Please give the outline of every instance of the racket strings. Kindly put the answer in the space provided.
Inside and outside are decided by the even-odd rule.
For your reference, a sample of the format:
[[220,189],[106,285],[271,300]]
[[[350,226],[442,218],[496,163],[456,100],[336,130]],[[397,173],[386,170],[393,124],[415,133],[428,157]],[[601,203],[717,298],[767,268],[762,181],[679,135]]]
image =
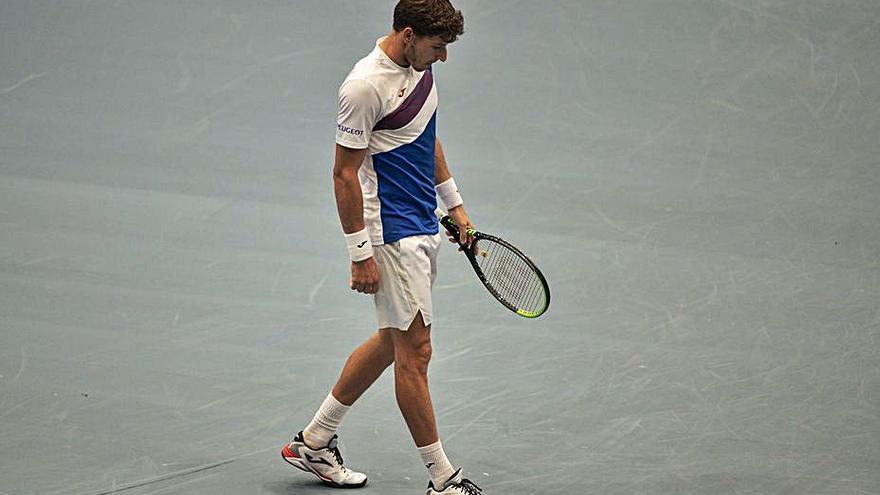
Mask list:
[[543,308],[545,296],[542,281],[529,264],[516,253],[503,245],[486,240],[479,240],[476,261],[487,282],[503,299],[520,309],[528,311],[537,311]]

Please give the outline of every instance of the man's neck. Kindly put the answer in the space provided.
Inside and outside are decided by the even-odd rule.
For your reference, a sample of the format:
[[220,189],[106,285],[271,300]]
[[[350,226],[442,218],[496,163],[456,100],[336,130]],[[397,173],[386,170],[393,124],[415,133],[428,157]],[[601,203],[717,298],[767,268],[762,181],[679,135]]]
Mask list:
[[395,31],[392,31],[385,39],[380,42],[379,47],[391,60],[399,66],[406,68],[410,66],[404,54],[404,49],[402,41]]

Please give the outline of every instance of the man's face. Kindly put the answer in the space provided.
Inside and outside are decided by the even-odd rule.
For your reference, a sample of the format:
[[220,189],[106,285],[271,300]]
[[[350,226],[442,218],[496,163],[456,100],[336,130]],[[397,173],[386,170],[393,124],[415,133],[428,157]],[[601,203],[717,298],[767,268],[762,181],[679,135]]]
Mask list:
[[406,46],[405,53],[407,60],[416,71],[424,71],[431,65],[439,60],[445,62],[447,58],[447,42],[438,36],[424,37],[413,34]]

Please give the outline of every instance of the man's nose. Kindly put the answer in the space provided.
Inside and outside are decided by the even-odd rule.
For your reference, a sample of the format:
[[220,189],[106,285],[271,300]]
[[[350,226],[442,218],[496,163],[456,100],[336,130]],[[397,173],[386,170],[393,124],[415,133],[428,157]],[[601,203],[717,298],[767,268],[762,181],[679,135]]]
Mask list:
[[443,62],[446,62],[447,58],[447,50],[445,47],[440,50],[439,60]]

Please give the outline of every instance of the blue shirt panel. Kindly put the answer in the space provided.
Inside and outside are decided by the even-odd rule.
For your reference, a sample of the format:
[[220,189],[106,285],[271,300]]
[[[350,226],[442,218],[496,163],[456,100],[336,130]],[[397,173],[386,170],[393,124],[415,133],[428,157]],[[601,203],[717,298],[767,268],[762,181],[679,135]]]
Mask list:
[[436,112],[421,135],[414,141],[389,151],[372,155],[373,166],[377,176],[383,237],[384,243],[390,243],[406,237],[417,235],[432,235],[439,232],[438,222],[435,212],[437,204],[434,186],[435,174],[435,160]]

